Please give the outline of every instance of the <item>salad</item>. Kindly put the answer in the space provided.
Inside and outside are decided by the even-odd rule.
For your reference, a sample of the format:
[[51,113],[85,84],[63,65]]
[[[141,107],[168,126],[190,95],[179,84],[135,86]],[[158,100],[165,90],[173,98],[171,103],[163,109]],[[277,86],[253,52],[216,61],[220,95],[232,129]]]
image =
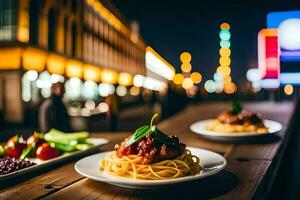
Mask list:
[[25,140],[22,136],[16,135],[12,137],[6,142],[0,146],[0,175],[4,175],[36,164],[36,163],[30,161],[31,158],[36,158],[42,160],[49,160],[68,153],[76,151],[81,151],[85,150],[89,148],[94,145],[87,142],[88,134],[87,132],[67,133],[62,132],[55,129],[51,129],[47,134],[43,134],[35,132],[29,137]]

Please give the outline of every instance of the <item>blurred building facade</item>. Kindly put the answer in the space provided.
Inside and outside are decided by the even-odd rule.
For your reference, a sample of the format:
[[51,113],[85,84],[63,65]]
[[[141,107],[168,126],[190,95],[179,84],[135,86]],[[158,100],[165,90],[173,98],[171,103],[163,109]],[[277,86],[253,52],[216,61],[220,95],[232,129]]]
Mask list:
[[19,123],[24,121],[24,112],[32,106],[36,107],[42,99],[50,96],[50,87],[52,83],[59,81],[65,82],[67,91],[70,99],[81,98],[82,94],[79,90],[83,88],[87,97],[92,99],[99,83],[115,85],[116,84],[126,87],[132,84],[134,75],[146,75],[145,60],[145,44],[139,35],[139,27],[136,22],[129,24],[109,1],[85,0],[0,0],[0,109],[2,121]]

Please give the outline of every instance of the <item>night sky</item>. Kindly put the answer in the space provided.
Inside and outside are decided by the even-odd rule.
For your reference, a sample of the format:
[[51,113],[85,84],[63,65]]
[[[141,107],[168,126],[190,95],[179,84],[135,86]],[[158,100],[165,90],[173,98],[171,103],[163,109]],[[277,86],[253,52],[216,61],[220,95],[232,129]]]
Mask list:
[[264,0],[254,0],[250,1],[244,0],[219,1],[215,0],[113,0],[113,2],[123,15],[130,20],[136,20],[140,23],[141,35],[144,40],[175,67],[177,71],[180,70],[180,64],[179,56],[182,51],[189,51],[192,55],[192,61],[193,71],[199,71],[203,74],[204,80],[211,79],[216,69],[219,65],[218,61],[219,59],[219,25],[223,22],[228,22],[231,26],[231,63],[233,80],[237,81],[245,77],[246,70],[251,67],[257,67],[257,35],[260,29],[266,27],[266,13],[273,11],[300,10],[300,0]]

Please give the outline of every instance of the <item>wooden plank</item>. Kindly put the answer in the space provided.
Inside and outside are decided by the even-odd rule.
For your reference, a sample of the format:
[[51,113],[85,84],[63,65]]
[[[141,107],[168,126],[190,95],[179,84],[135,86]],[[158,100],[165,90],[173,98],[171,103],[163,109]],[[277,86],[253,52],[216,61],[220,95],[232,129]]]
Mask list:
[[267,170],[271,163],[271,161],[255,160],[243,160],[239,161],[237,160],[233,160],[235,161],[230,161],[229,160],[227,169],[238,177],[238,185],[230,192],[223,195],[217,197],[216,199],[251,199],[254,194],[254,193],[267,171]]
[[[109,185],[105,183],[102,183],[87,179],[82,180],[48,196],[45,199],[53,200],[58,199],[62,199],[66,197],[73,200],[82,199],[105,199],[109,200],[116,199],[205,199],[209,198],[226,199],[250,199],[258,184],[264,175],[271,161],[238,161],[229,161],[226,171],[212,177],[205,179],[175,186],[167,188],[163,188],[151,190],[142,190],[128,189]],[[247,171],[243,170],[247,167]]]

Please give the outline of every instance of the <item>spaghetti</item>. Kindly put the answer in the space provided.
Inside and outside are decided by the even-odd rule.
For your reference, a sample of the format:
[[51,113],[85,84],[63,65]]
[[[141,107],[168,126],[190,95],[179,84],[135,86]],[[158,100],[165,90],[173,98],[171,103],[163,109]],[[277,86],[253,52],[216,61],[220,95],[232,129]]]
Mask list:
[[104,159],[100,160],[100,169],[112,175],[135,179],[156,180],[171,179],[191,175],[196,175],[201,169],[199,162],[200,161],[198,157],[192,155],[189,150],[185,150],[185,152],[181,155],[175,159],[169,160],[164,160],[156,163],[150,164],[143,164],[143,157],[133,154],[129,155],[125,155],[121,157],[117,156],[116,152],[110,152]]

